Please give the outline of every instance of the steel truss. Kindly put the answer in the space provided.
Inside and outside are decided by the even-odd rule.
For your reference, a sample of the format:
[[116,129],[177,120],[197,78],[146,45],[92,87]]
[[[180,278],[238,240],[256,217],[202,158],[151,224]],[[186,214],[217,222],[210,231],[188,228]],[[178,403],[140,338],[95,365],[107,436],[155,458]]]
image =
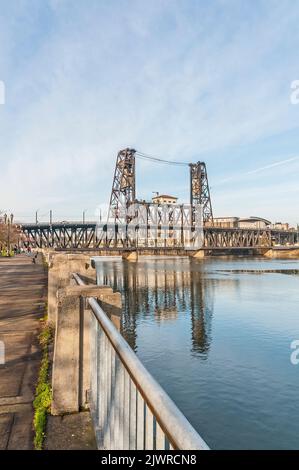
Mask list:
[[203,221],[205,225],[209,225],[213,223],[213,214],[209,186],[206,165],[202,162],[198,162],[194,164],[190,164],[190,202],[191,206],[198,205],[202,206],[203,217]]
[[[118,152],[111,194],[108,220],[107,224],[85,223],[70,222],[66,223],[44,224],[29,224],[22,227],[26,240],[25,245],[39,248],[76,249],[157,249],[161,248],[174,249],[195,249],[200,246],[207,250],[221,249],[268,248],[275,245],[294,246],[299,243],[299,232],[274,230],[222,228],[213,226],[213,214],[207,172],[205,163],[201,162],[190,164],[190,205],[184,204],[180,205],[154,204],[136,200],[135,150],[127,148]],[[163,161],[168,163],[183,164],[187,163]],[[154,160],[164,161],[158,158],[149,157]]]
[[[182,238],[174,238],[174,244],[169,243],[175,226],[158,224],[158,230],[167,231],[170,236],[165,244],[165,238],[161,237],[161,242],[153,243],[151,235],[151,226],[147,224],[141,224],[132,230],[131,226],[105,225],[99,226],[95,223],[44,224],[28,224],[22,226],[22,230],[25,235],[25,246],[44,248],[73,249],[124,249],[166,247],[171,250],[178,247],[185,248],[184,232],[191,228],[187,223],[187,216],[180,207],[174,208],[173,220],[178,221],[179,214],[186,220],[176,227],[182,234]],[[275,245],[287,247],[299,244],[299,231],[283,231],[264,229],[235,229],[212,227],[203,227],[204,238],[203,249],[260,248],[269,248]],[[150,207],[148,213],[150,218]],[[164,221],[159,217],[160,222]],[[144,233],[149,235],[144,237]]]
[[208,248],[253,248],[272,247],[272,235],[270,230],[250,229],[229,229],[210,227],[205,229],[205,247]]
[[130,218],[128,215],[128,210],[131,204],[135,203],[136,197],[136,188],[135,165],[135,150],[127,148],[127,149],[122,150],[118,153],[113,181],[110,201],[108,221],[117,224],[125,224],[130,222]]

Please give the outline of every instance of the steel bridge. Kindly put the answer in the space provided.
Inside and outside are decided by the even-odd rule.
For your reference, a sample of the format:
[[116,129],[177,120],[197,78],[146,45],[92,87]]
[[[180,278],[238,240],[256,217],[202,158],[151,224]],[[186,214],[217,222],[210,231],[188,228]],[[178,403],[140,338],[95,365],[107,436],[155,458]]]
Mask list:
[[[149,238],[140,240],[138,236],[138,228],[134,237],[123,239],[118,239],[118,226],[116,225],[114,230],[115,236],[111,236],[109,228],[106,224],[99,225],[94,222],[86,222],[84,223],[72,222],[67,223],[39,224],[28,224],[21,226],[25,237],[25,246],[29,246],[39,248],[48,248],[64,250],[136,250],[184,250],[185,248],[183,241],[177,239],[173,240],[170,238],[153,240]],[[209,227],[203,227],[204,239],[202,249],[207,250],[225,250],[270,248],[274,246],[292,247],[299,243],[299,232],[268,229],[248,229]]]
[[[214,221],[206,166],[204,162],[191,163],[170,161],[144,154],[133,149],[127,148],[119,152],[117,156],[110,200],[108,219],[107,224],[98,224],[94,222],[88,222],[82,223],[74,222],[23,224],[22,228],[25,246],[63,250],[131,250],[148,251],[183,251],[196,246],[194,234],[192,244],[188,243],[187,235],[192,237],[198,227],[198,210],[200,206],[200,247],[204,250],[219,250],[266,249],[274,246],[291,247],[299,243],[298,230],[281,230],[249,228],[226,228],[215,226]],[[190,204],[158,204],[136,199],[136,158],[149,160],[156,163],[189,167],[190,179]],[[138,213],[137,223],[132,227],[132,222],[136,222],[136,213]],[[152,233],[155,226],[155,234]]]

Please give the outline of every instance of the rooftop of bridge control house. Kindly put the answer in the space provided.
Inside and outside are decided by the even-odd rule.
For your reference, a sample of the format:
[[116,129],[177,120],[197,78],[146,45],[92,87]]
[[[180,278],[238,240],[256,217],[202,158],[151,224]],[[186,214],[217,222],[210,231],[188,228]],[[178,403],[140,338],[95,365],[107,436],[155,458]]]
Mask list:
[[152,198],[152,202],[157,203],[162,203],[167,204],[165,203],[172,204],[173,204],[177,202],[178,198],[174,196],[163,194],[158,194]]

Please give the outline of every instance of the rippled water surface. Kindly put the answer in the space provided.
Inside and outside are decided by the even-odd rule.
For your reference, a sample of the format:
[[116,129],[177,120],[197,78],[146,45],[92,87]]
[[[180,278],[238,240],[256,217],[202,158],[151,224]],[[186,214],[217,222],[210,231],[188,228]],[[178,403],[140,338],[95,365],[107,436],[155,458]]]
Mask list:
[[299,366],[292,365],[290,359],[292,341],[299,338],[299,260],[272,260],[252,258],[215,258],[195,261],[187,258],[161,258],[142,258],[136,263],[123,262],[119,259],[103,259],[97,262],[99,282],[108,284],[121,291],[123,296],[122,333],[143,362],[184,413],[193,425],[212,448],[272,449],[299,448]]

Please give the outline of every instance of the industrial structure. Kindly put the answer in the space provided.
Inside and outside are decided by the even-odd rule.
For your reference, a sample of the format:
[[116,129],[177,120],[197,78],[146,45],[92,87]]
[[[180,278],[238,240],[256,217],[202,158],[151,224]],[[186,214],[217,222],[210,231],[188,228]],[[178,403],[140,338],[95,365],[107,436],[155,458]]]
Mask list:
[[[204,162],[191,163],[170,161],[155,157],[128,148],[118,152],[111,193],[108,220],[106,224],[91,222],[67,222],[43,224],[23,224],[22,229],[26,238],[26,245],[41,248],[45,247],[63,250],[144,250],[148,253],[166,250],[175,253],[183,253],[188,248],[193,248],[186,245],[186,232],[195,230],[196,221],[195,210],[196,206],[201,207],[202,237],[202,249],[211,252],[215,251],[248,250],[268,249],[274,246],[297,246],[299,242],[299,231],[287,229],[281,225],[271,226],[270,221],[258,217],[242,218],[233,217],[214,219],[206,166]],[[172,196],[158,194],[149,202],[138,200],[136,193],[136,158],[144,159],[169,165],[189,166],[190,174],[190,204],[178,204],[177,199]],[[141,209],[137,224],[131,229],[131,224],[136,217],[136,205]],[[158,228],[155,237],[152,236],[152,226]]]
[[[173,162],[152,157],[128,148],[119,152],[117,157],[109,208],[109,212],[108,221],[117,224],[127,224],[133,218],[133,214],[128,214],[128,209],[135,203],[143,204],[148,207],[150,203],[146,203],[137,199],[136,194],[136,157],[139,158],[163,162],[167,164],[180,165],[188,165],[187,163],[181,162]],[[213,223],[213,216],[207,172],[205,163],[201,162],[189,164],[190,170],[190,206],[202,205],[203,224]],[[177,199],[170,196],[162,195],[152,199],[154,204],[159,203],[165,204],[165,199],[167,204],[175,204]]]

